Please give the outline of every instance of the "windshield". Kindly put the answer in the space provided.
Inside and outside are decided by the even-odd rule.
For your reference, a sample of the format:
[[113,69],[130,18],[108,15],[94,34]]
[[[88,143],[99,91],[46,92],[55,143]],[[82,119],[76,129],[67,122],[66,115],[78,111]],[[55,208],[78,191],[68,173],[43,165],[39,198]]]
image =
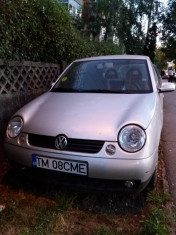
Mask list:
[[60,78],[51,91],[54,92],[90,92],[113,93],[148,93],[152,91],[151,81],[146,61],[141,59],[140,60],[130,59],[113,59],[111,60],[96,60],[88,61],[74,62],[65,72]]

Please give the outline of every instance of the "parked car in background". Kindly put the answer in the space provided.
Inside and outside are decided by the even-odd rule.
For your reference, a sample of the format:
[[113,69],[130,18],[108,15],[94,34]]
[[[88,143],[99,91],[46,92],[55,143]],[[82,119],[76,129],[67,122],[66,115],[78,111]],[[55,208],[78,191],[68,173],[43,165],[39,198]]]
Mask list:
[[165,82],[163,85],[160,77],[157,73],[156,68],[146,56],[119,55],[117,56],[105,56],[81,59],[73,62],[68,67],[61,75],[49,91],[29,103],[15,113],[9,122],[7,129],[5,143],[5,148],[6,154],[11,162],[23,167],[30,168],[37,170],[52,171],[59,175],[65,175],[70,176],[67,183],[71,182],[72,186],[76,186],[76,179],[81,180],[81,184],[98,187],[105,185],[107,189],[112,187],[116,190],[131,192],[140,192],[150,183],[154,185],[156,181],[158,161],[158,150],[163,122],[163,92],[166,92],[175,90],[175,84]]

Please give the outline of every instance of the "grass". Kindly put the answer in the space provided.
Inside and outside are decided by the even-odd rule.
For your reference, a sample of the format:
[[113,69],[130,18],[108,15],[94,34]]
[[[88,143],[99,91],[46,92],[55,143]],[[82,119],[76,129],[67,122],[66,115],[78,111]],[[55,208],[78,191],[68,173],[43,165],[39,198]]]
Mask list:
[[97,213],[90,211],[75,208],[76,195],[68,191],[63,191],[56,195],[54,199],[37,198],[34,194],[29,199],[26,194],[17,193],[13,199],[6,197],[6,202],[9,207],[0,214],[0,230],[2,235],[17,235],[26,235],[31,234],[35,235],[74,234],[87,234],[100,235],[127,234],[125,233],[134,234],[169,234],[169,228],[172,222],[169,216],[171,217],[165,206],[170,199],[170,195],[153,190],[146,198],[147,202],[143,209],[136,214],[126,213],[122,214],[114,213]]
[[[40,190],[38,184],[28,183],[27,187],[24,179],[24,184],[19,182],[19,178],[16,183],[9,181],[3,181],[0,185],[0,203],[7,203],[7,208],[0,213],[0,235],[58,235],[64,234],[75,235],[100,235],[137,234],[148,235],[152,234],[165,235],[170,234],[170,229],[174,223],[172,211],[166,205],[172,201],[171,196],[161,187],[159,182],[157,187],[149,193],[144,193],[137,197],[121,196],[114,194],[87,192],[74,191],[67,189],[60,189],[47,185],[40,185]],[[9,180],[13,179],[12,175],[9,175]]]
[[100,226],[94,229],[96,230],[93,231],[93,235],[114,235],[115,233],[116,232],[112,231],[112,229],[107,226],[103,225],[101,226]]
[[148,209],[149,211],[142,221],[141,221],[143,225],[140,230],[140,233],[146,235],[150,234],[153,235],[157,234],[162,235],[170,234],[170,228],[173,226],[174,222],[173,216],[175,215],[173,213],[166,205],[172,201],[171,195],[166,192],[159,191],[155,188],[154,190],[150,192],[147,198],[148,204]]
[[163,213],[164,211],[160,209],[156,209],[156,208],[150,212],[150,216],[144,221],[143,228],[141,230],[141,234],[147,235],[149,234],[153,235],[158,234],[162,235],[169,234],[169,226],[168,222],[166,222],[168,218],[165,213]]
[[58,193],[56,193],[55,198],[56,199],[54,199],[57,204],[58,204],[61,211],[64,212],[69,210],[69,208],[70,210],[72,206],[74,201],[75,196],[71,193],[67,191],[62,191]]

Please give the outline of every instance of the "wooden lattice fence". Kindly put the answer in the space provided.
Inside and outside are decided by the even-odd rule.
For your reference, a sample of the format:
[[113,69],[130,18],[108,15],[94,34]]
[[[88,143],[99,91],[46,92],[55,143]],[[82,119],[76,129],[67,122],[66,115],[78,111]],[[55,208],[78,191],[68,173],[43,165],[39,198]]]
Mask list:
[[8,62],[0,59],[0,95],[12,93],[17,92],[40,89],[46,89],[50,87],[51,87],[52,82],[54,82],[59,75],[60,73],[60,65],[56,64],[45,63],[35,62],[20,62],[12,61]]
[[[67,63],[62,63],[62,65],[46,63],[34,62],[27,62],[7,61],[0,59],[0,151],[2,148],[2,144],[3,142],[8,121],[9,121],[11,116],[20,108],[24,105],[50,88],[52,83],[57,79],[60,73],[60,68],[65,68]],[[2,160],[0,157],[0,164]],[[1,150],[0,155],[2,155]]]

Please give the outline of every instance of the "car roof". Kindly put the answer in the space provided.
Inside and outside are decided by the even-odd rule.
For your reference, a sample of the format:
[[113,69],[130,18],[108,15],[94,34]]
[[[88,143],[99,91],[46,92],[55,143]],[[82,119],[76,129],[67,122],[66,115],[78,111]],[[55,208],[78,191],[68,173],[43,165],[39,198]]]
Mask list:
[[113,59],[137,59],[150,60],[148,56],[138,55],[106,55],[108,56],[103,56],[91,57],[80,59],[73,61],[76,62],[86,61],[99,60],[103,60],[108,59],[106,60]]

